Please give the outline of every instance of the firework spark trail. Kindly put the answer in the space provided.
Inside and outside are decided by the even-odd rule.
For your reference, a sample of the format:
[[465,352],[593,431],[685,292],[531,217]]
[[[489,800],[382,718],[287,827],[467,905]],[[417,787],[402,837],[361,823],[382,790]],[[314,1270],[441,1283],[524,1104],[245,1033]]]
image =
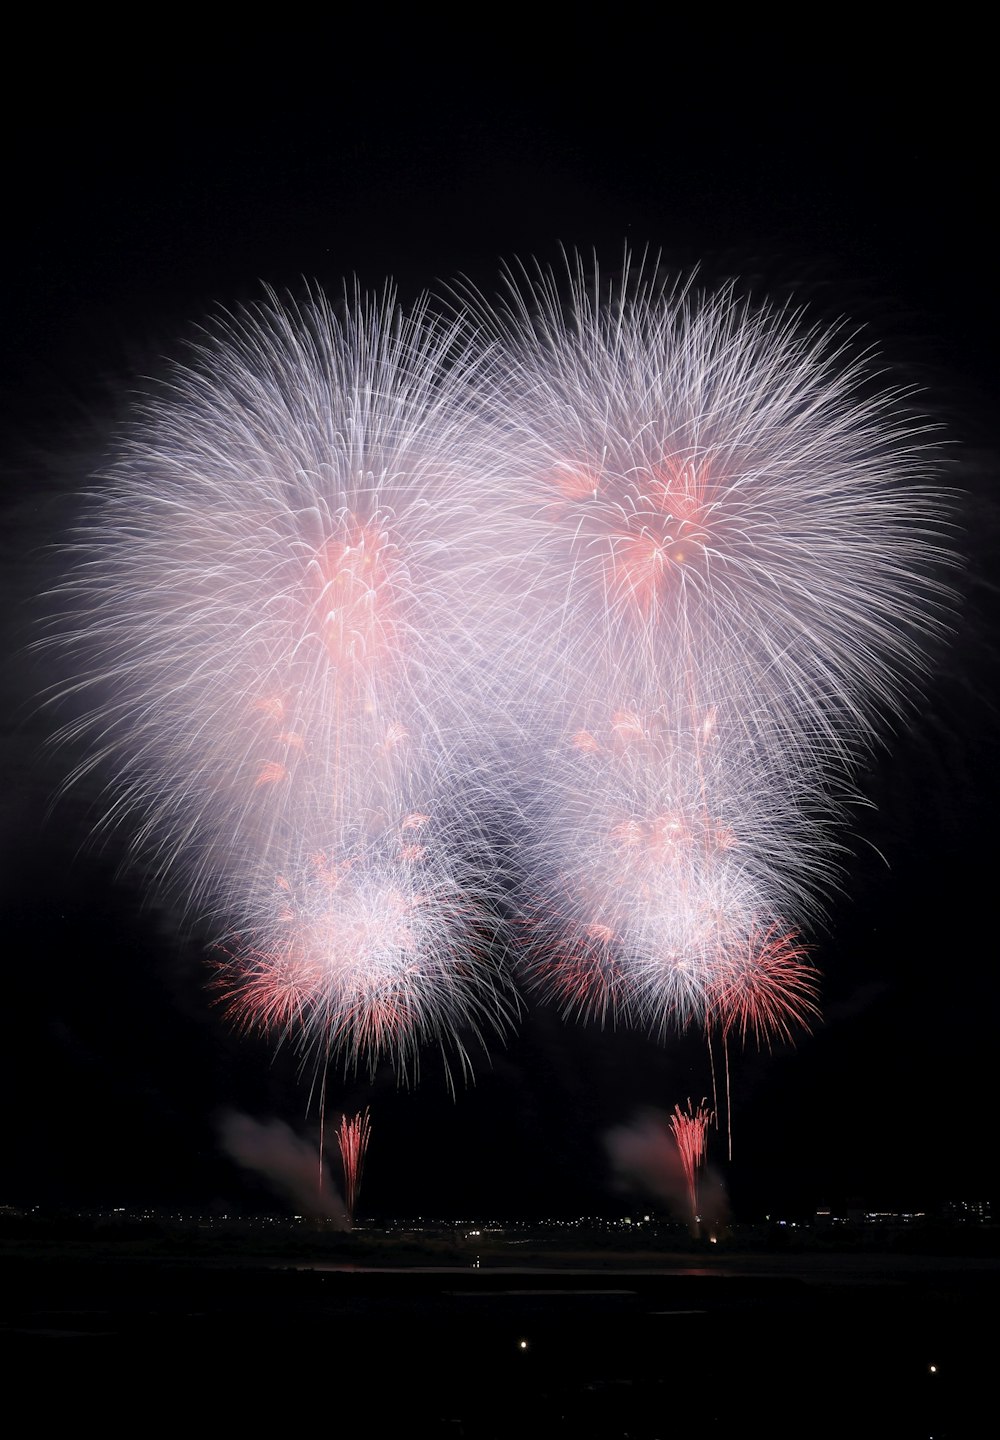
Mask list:
[[814,988],[799,946],[795,971],[762,963],[751,986],[746,969],[762,935],[786,935],[814,917],[836,872],[834,834],[860,762],[882,719],[904,704],[923,666],[924,641],[941,630],[948,594],[934,577],[944,557],[942,503],[922,478],[928,462],[923,429],[893,392],[870,394],[874,373],[833,333],[803,330],[800,315],[740,303],[731,287],[711,297],[663,284],[627,259],[618,288],[571,256],[565,272],[508,272],[506,296],[495,305],[469,290],[459,293],[474,329],[488,337],[501,361],[484,356],[484,411],[491,412],[510,479],[495,529],[522,598],[502,661],[512,730],[521,729],[526,845],[523,883],[529,982],[584,1018],[639,1020],[655,1031],[696,1020],[759,1037],[807,1021],[814,1009]]
[[353,1222],[362,1179],[363,1167],[370,1137],[370,1120],[368,1107],[350,1118],[345,1114],[342,1118],[336,1134],[341,1159],[345,1190],[345,1197],[348,1219]]
[[476,488],[490,473],[477,454],[466,362],[451,329],[432,322],[423,306],[404,320],[389,292],[379,301],[348,295],[341,315],[318,293],[296,307],[274,298],[216,324],[166,390],[142,410],[75,543],[79,569],[67,588],[82,718],[68,730],[93,741],[86,768],[112,771],[108,827],[131,813],[139,817],[133,848],[162,879],[174,880],[220,939],[220,988],[239,1020],[290,1034],[320,1070],[331,1053],[370,1069],[390,1057],[401,1076],[415,1072],[420,1046],[433,1041],[468,1067],[463,1031],[484,1038],[505,1030],[517,1007],[497,965],[496,906],[489,856],[452,755],[474,755],[480,724],[471,676],[489,642],[489,613],[474,615],[483,593],[469,582],[492,552],[477,522]]
[[687,1185],[692,1227],[696,1231],[699,1223],[698,1188],[698,1174],[703,1164],[707,1150],[707,1131],[714,1118],[704,1099],[696,1109],[689,1098],[686,1112],[676,1105],[670,1119],[670,1128],[676,1143]]

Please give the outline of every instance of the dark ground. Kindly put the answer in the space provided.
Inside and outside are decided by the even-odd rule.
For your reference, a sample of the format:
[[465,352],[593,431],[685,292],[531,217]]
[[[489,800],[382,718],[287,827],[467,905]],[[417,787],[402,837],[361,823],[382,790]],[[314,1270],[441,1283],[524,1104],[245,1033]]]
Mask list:
[[548,1252],[492,1248],[478,1258],[449,1244],[413,1249],[381,1250],[379,1269],[351,1265],[343,1245],[252,1246],[210,1241],[211,1254],[175,1236],[149,1241],[65,1241],[9,1248],[3,1262],[3,1346],[13,1379],[11,1399],[43,1398],[48,1418],[75,1424],[98,1418],[107,1433],[191,1422],[198,1427],[312,1428],[339,1434],[347,1425],[367,1435],[642,1437],[704,1435],[951,1437],[983,1434],[991,1411],[993,1302],[1000,1259],[990,1256],[871,1253]]

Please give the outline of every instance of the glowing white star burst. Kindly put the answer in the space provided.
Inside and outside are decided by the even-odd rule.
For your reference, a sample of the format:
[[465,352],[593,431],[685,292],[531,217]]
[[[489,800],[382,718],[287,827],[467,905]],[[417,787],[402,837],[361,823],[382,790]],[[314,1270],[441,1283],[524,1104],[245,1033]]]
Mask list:
[[942,499],[926,481],[929,462],[925,423],[909,414],[899,393],[876,387],[872,365],[835,332],[804,328],[801,314],[741,302],[731,286],[712,296],[660,281],[627,255],[621,282],[605,281],[578,256],[568,258],[566,273],[509,271],[507,296],[495,305],[467,295],[473,325],[499,349],[500,358],[484,356],[484,404],[493,412],[511,479],[504,501],[523,599],[516,649],[530,675],[553,673],[555,693],[591,693],[643,709],[678,698],[663,694],[664,667],[688,666],[698,697],[729,701],[744,728],[801,755],[806,768],[852,768],[880,718],[892,713],[924,666],[923,639],[939,631],[948,596],[935,577],[944,557]]
[[364,1069],[371,1077],[382,1060],[390,1061],[402,1082],[419,1074],[421,1048],[437,1044],[451,1085],[453,1063],[466,1079],[473,1065],[463,1035],[485,1046],[487,1035],[512,1023],[516,1012],[498,983],[495,958],[496,923],[482,897],[425,858],[357,856],[333,865],[326,854],[313,854],[297,879],[279,875],[270,893],[246,895],[247,925],[222,947],[218,984],[230,1014],[245,1028],[263,1028],[280,1038],[287,1036],[322,1070],[329,1055],[340,1056],[345,1070]]
[[734,947],[742,954],[761,913],[811,914],[817,877],[830,867],[826,816],[797,811],[769,768],[754,765],[752,754],[723,745],[708,711],[693,721],[671,725],[664,716],[617,712],[605,726],[568,736],[560,754],[549,755],[544,784],[526,802],[525,901],[530,941],[526,971],[530,985],[559,1002],[566,1013],[643,1025],[661,1036],[669,1027],[708,1022],[716,1009],[721,979],[733,973],[730,956]]
[[358,1065],[393,1056],[400,1073],[415,1066],[419,1045],[433,1040],[467,1058],[460,1031],[502,1033],[512,1013],[497,958],[489,860],[450,757],[471,747],[479,717],[469,681],[489,628],[474,580],[491,547],[477,524],[476,489],[487,469],[477,458],[466,361],[451,328],[433,323],[422,305],[406,320],[389,292],[379,301],[348,295],[339,313],[318,293],[297,305],[269,299],[218,323],[196,348],[194,360],[142,409],[76,540],[77,574],[67,587],[77,688],[87,703],[76,727],[96,739],[86,766],[111,772],[108,825],[136,813],[135,850],[224,935],[231,1000],[242,1019],[297,1027],[302,1046],[322,1063],[329,1049]]
[[[801,965],[801,998],[792,997],[763,935],[786,934],[816,914],[835,873],[833,836],[860,762],[881,722],[906,702],[925,665],[926,639],[942,630],[949,597],[937,574],[946,562],[944,503],[926,478],[930,462],[924,427],[837,334],[803,328],[802,315],[739,301],[734,286],[703,296],[690,285],[666,285],[627,255],[620,283],[607,282],[572,255],[564,273],[508,271],[506,295],[496,304],[461,291],[471,328],[494,346],[476,373],[509,478],[495,530],[520,599],[500,666],[511,678],[505,707],[521,731],[523,863],[529,980],[572,1014],[645,1023],[655,1031],[696,1020],[756,1034],[809,1018],[815,992],[810,967]],[[760,959],[760,992],[753,993],[750,956]]]

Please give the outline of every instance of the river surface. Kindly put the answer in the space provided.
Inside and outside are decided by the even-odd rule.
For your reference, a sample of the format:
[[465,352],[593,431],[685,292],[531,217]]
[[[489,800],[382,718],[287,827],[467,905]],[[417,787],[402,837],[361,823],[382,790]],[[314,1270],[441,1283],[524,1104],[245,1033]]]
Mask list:
[[[390,1269],[331,1263],[138,1257],[120,1254],[6,1257],[2,1340],[9,1376],[7,1399],[42,1400],[49,1419],[75,1423],[101,1406],[107,1433],[136,1433],[152,1424],[238,1427],[251,1433],[311,1429],[337,1440],[345,1427],[365,1436],[580,1437],[796,1436],[876,1436],[943,1440],[994,1433],[995,1311],[1000,1261],[873,1255],[660,1257],[648,1264],[432,1266]],[[127,1396],[141,1396],[141,1422]]]

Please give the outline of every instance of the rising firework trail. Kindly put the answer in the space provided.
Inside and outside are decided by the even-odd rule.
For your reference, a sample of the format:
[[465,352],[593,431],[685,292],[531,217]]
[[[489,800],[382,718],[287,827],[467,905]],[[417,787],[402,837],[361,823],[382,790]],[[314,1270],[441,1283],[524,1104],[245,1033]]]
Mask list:
[[698,1175],[704,1162],[707,1150],[707,1131],[714,1118],[703,1099],[698,1108],[693,1108],[689,1098],[686,1111],[682,1111],[679,1105],[675,1107],[670,1119],[670,1126],[680,1157],[688,1193],[692,1230],[696,1235],[700,1222],[698,1198]]
[[336,1133],[341,1160],[345,1191],[345,1200],[349,1222],[353,1222],[362,1179],[363,1167],[370,1136],[370,1126],[369,1111],[366,1109],[349,1118],[345,1113]]

